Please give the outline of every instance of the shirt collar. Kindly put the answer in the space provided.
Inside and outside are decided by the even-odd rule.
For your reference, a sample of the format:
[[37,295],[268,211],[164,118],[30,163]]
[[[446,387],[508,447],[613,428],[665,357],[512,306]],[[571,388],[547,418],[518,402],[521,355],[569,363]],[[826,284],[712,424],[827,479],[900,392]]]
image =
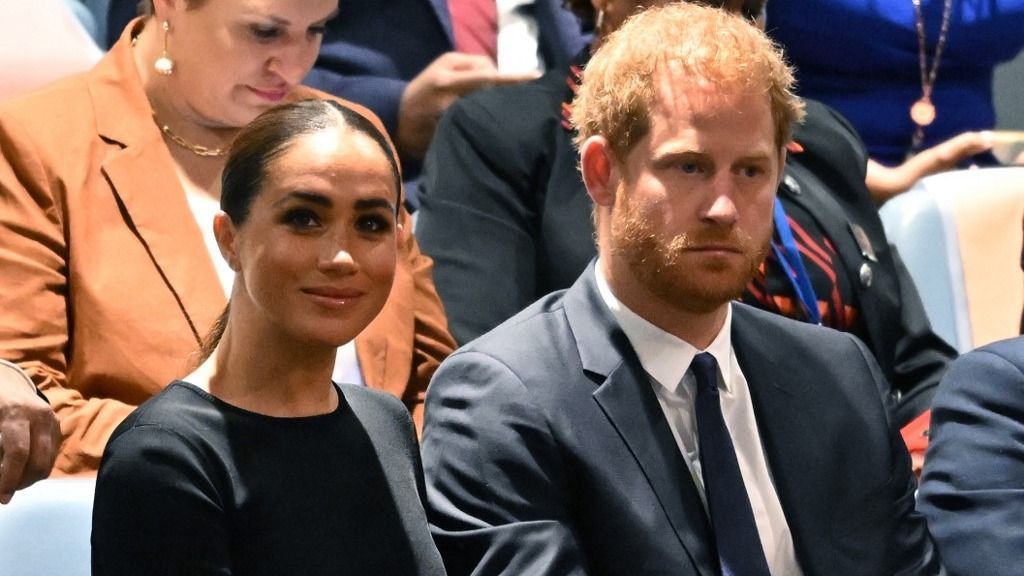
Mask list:
[[702,351],[685,341],[661,329],[631,310],[616,298],[606,280],[599,262],[594,267],[598,292],[634,349],[644,370],[669,392],[674,392],[688,369],[695,355],[705,351],[715,357],[722,377],[718,384],[724,390],[728,392],[732,374],[731,321],[732,314],[731,302],[728,306],[726,318],[721,329],[707,349]]

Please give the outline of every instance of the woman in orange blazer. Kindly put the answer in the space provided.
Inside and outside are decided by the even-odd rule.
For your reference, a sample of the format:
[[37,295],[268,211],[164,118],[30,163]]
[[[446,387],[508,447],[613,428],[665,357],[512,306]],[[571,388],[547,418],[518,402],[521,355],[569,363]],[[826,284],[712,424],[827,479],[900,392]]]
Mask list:
[[[168,382],[190,371],[200,342],[228,302],[211,257],[209,223],[197,207],[218,199],[224,150],[240,128],[264,110],[280,102],[327,95],[297,85],[316,59],[324,24],[337,10],[336,0],[154,0],[151,15],[132,22],[110,52],[90,72],[64,80],[30,96],[0,104],[0,359],[16,363],[48,398],[60,421],[63,443],[53,470],[56,475],[95,472],[109,434],[135,406],[156,393]],[[418,251],[407,212],[401,211],[400,254],[393,289],[381,314],[358,336],[347,368],[369,386],[401,397],[420,426],[423,397],[431,374],[454,346],[431,277],[432,262]],[[372,114],[353,105],[354,109],[380,123]]]

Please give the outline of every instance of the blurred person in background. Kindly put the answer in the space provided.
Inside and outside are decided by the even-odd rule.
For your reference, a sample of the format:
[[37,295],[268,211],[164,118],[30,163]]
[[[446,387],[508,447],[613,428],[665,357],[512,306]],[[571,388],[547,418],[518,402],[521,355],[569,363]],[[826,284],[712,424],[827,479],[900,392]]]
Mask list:
[[933,173],[973,164],[990,166],[997,161],[989,152],[994,142],[987,130],[994,128],[993,71],[998,64],[1012,60],[1024,47],[1024,0],[883,0],[875,3],[861,0],[773,0],[766,6],[767,33],[782,45],[797,71],[801,95],[824,102],[846,116],[865,142],[871,160],[867,173],[868,186],[878,204],[910,188],[918,179]]
[[[338,16],[327,23],[319,57],[306,81],[308,85],[368,107],[381,119],[400,152],[406,184],[406,200],[412,208],[417,205],[415,184],[424,155],[441,115],[457,98],[491,85],[521,82],[535,77],[541,70],[564,66],[586,42],[578,21],[560,5],[562,0],[350,0],[341,2]],[[111,28],[122,29],[138,0],[112,0]]]

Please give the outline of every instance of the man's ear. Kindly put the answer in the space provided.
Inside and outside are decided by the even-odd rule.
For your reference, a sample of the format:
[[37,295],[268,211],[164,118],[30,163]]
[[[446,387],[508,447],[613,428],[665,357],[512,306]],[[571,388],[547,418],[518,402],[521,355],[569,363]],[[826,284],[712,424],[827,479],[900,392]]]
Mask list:
[[240,271],[240,265],[235,245],[236,232],[235,227],[230,217],[224,211],[220,211],[214,216],[213,227],[214,235],[223,258],[228,264],[230,268],[236,272]]
[[583,180],[589,194],[595,204],[599,206],[614,206],[618,180],[618,172],[615,168],[617,161],[607,139],[602,136],[592,136],[582,143],[580,150],[580,165]]

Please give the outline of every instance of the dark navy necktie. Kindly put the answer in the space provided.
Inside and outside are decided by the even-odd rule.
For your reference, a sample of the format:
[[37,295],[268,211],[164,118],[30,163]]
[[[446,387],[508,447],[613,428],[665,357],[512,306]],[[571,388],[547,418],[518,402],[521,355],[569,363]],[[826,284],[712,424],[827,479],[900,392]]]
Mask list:
[[723,576],[770,576],[748,495],[740,471],[733,444],[722,414],[717,381],[717,362],[711,354],[705,352],[695,356],[690,366],[696,378],[696,414],[700,459],[707,503]]

